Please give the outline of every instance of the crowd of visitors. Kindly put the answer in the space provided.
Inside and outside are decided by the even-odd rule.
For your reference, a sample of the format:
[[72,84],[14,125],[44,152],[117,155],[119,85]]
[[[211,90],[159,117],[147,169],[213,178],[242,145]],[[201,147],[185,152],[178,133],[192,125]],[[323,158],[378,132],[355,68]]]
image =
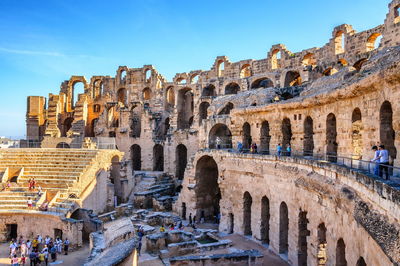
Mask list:
[[47,265],[49,264],[49,259],[53,262],[55,262],[57,258],[57,254],[61,254],[64,249],[64,255],[68,255],[68,253],[70,242],[67,237],[64,241],[61,238],[57,237],[54,239],[48,236],[44,238],[38,234],[32,241],[28,239],[26,240],[21,236],[17,239],[11,239],[9,247],[9,256],[11,260],[11,265],[16,266],[22,265],[26,265],[28,258],[29,260],[30,266]]

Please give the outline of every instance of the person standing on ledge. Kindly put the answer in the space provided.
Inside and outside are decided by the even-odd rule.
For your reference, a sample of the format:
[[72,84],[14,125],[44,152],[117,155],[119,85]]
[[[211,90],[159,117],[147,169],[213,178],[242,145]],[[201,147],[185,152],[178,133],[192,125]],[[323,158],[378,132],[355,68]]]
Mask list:
[[277,146],[277,155],[280,156],[281,156],[282,148],[281,144],[279,143]]
[[291,156],[291,147],[289,143],[286,148],[286,150],[287,156]]
[[221,141],[220,137],[217,136],[216,141],[217,150],[218,149],[222,148],[221,147]]
[[380,151],[379,151],[377,146],[373,146],[372,149],[374,152],[374,158],[370,161],[374,163],[374,175],[379,176],[380,176],[379,165],[379,161]]
[[385,172],[386,180],[389,180],[389,167],[388,169],[389,163],[389,154],[387,150],[385,149],[384,145],[380,145],[379,148],[379,175],[382,179],[383,175],[383,172]]

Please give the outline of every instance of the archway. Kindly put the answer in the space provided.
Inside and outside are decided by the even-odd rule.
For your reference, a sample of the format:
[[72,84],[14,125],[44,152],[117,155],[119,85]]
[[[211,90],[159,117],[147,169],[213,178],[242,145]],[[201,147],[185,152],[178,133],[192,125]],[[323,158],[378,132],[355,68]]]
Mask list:
[[61,142],[57,144],[56,148],[70,148],[70,145],[64,142]]
[[358,71],[360,71],[362,67],[368,60],[367,58],[364,58],[359,60],[355,63],[354,63],[353,67]]
[[336,142],[337,134],[336,116],[332,113],[330,113],[327,117],[326,124],[326,134],[327,148],[326,153],[328,161],[335,162],[337,162],[337,157],[338,143]]
[[380,143],[383,144],[388,151],[391,158],[394,159],[397,157],[397,150],[394,144],[395,144],[395,132],[393,126],[393,112],[392,107],[390,102],[386,101],[381,105],[380,112],[380,130],[379,128],[380,136]]
[[316,61],[315,54],[313,53],[307,53],[303,58],[302,62],[303,66],[315,66],[317,62]]
[[251,72],[251,66],[249,64],[245,64],[241,67],[240,74],[240,78],[245,78],[250,77],[252,73]]
[[289,118],[284,118],[282,122],[282,125],[281,129],[282,133],[282,146],[284,150],[288,145],[292,144],[291,143],[292,136],[291,123]]
[[260,153],[267,154],[269,154],[270,150],[270,138],[271,140],[269,122],[267,121],[263,121],[261,126],[260,135]]
[[271,60],[271,69],[273,70],[281,67],[281,51],[278,49],[276,49],[272,51]]
[[79,99],[79,95],[82,94],[84,94],[85,90],[85,84],[81,81],[76,81],[72,86],[72,93],[71,97],[72,101],[72,108],[76,108],[75,107]]
[[153,148],[153,171],[164,171],[164,150],[162,145],[158,144],[155,144]]
[[240,90],[240,86],[236,83],[233,82],[226,85],[225,90],[225,95],[233,94],[237,94]]
[[208,102],[202,102],[199,107],[199,121],[200,125],[202,124],[202,120],[207,119],[208,115],[208,113],[207,112],[210,105]]
[[167,90],[166,95],[167,104],[168,106],[166,107],[170,108],[173,108],[175,105],[175,94],[174,89],[173,87],[169,87]]
[[[144,100],[146,101],[151,100],[152,94],[152,92],[150,88],[146,88],[142,90],[144,91],[142,93],[143,97],[143,101]],[[170,96],[171,98],[173,97],[171,96]]]
[[249,150],[252,143],[251,130],[250,124],[246,122],[246,123],[243,124],[242,131],[242,141],[243,149],[245,150]]
[[343,239],[341,238],[337,241],[336,252],[336,266],[347,266],[347,264],[345,250],[346,247]]
[[304,121],[304,133],[303,148],[303,152],[304,156],[313,156],[314,145],[313,136],[314,135],[313,128],[313,119],[309,116],[308,115]]
[[327,259],[327,245],[326,234],[327,230],[324,223],[320,223],[317,229],[317,237],[318,241],[317,252],[317,265],[322,266],[326,265]]
[[357,262],[356,265],[357,266],[367,266],[367,265],[363,257],[360,257]]
[[262,78],[255,80],[251,85],[251,89],[267,88],[272,87],[274,86],[272,81],[268,78]]
[[182,180],[184,176],[185,169],[187,164],[187,149],[185,145],[181,144],[179,144],[176,148],[176,177],[180,180]]
[[140,171],[141,169],[141,148],[139,145],[135,144],[131,146],[130,150],[131,154],[132,168],[133,171]]
[[196,200],[196,216],[200,218],[203,217],[207,221],[215,221],[214,217],[219,214],[220,210],[219,203],[221,198],[221,194],[218,183],[218,168],[217,164],[213,158],[209,156],[203,156],[197,161],[196,166],[196,170],[195,174],[196,184],[195,190]]
[[264,244],[269,244],[270,240],[269,234],[270,228],[270,206],[269,199],[265,196],[264,196],[261,201],[261,221],[260,230],[261,242]]
[[298,228],[299,232],[298,237],[298,265],[301,266],[307,266],[307,259],[308,255],[307,250],[307,238],[310,234],[310,232],[307,228],[308,224],[307,213],[308,212],[300,210],[299,213]]
[[69,117],[65,119],[63,124],[62,127],[61,137],[67,137],[67,132],[71,129],[72,125],[74,119],[71,117]]
[[367,51],[371,51],[375,49],[379,48],[382,37],[381,33],[374,33],[369,36],[367,40],[366,49]]
[[302,81],[301,77],[299,73],[300,72],[294,71],[288,71],[286,74],[285,78],[284,87],[298,86],[301,85]]
[[359,108],[355,108],[352,114],[352,142],[353,152],[352,156],[354,159],[358,159],[358,160],[362,158],[363,145],[362,140],[362,135],[363,129],[361,112]]
[[234,107],[234,105],[230,102],[228,102],[225,106],[218,114],[219,115],[229,115],[231,111]]
[[210,84],[209,85],[204,88],[203,87],[202,94],[201,96],[208,97],[212,96],[216,96],[216,90],[214,85]]
[[228,127],[224,124],[215,124],[211,129],[209,133],[209,149],[213,149],[217,148],[217,137],[220,139],[221,143],[221,148],[225,149],[229,149],[232,148],[232,136],[231,132]]
[[338,54],[344,53],[345,49],[345,35],[343,31],[339,31],[337,32],[336,32],[334,40],[335,48],[335,52],[336,56]]
[[177,109],[178,115],[177,125],[178,129],[186,129],[190,128],[190,120],[193,116],[193,107],[194,109],[193,95],[192,91],[190,88],[187,88],[179,90],[178,97]]
[[279,221],[279,253],[282,254],[287,254],[289,245],[288,242],[289,219],[288,214],[288,208],[285,202],[280,203],[280,209],[279,216],[280,214]]
[[251,224],[251,212],[252,202],[252,198],[249,192],[246,191],[244,194],[243,199],[243,229],[244,235],[252,235]]
[[111,161],[112,164],[111,169],[110,181],[113,185],[114,183],[114,198],[115,196],[114,202],[114,206],[117,205],[119,205],[122,201],[122,188],[120,178],[120,171],[121,169],[120,160],[118,156],[114,156]]
[[234,215],[233,213],[229,213],[228,217],[229,219],[229,225],[228,232],[229,234],[233,234],[234,232]]
[[127,104],[127,92],[125,88],[122,88],[118,90],[117,95],[118,99],[118,103],[122,105],[122,106],[126,106]]

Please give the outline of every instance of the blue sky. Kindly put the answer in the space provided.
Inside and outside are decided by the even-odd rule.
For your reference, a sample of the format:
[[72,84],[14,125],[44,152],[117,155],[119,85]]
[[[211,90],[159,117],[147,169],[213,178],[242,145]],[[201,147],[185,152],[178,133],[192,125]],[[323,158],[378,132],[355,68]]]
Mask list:
[[358,32],[382,24],[388,11],[387,5],[390,0],[341,0],[329,1],[311,0],[295,1],[289,0],[281,1],[261,0],[257,1],[221,0],[188,1],[168,0],[115,1],[87,0],[43,0],[39,1],[25,0],[0,0],[0,136],[25,136],[26,96],[31,95],[48,96],[48,93],[58,94],[61,82],[68,79],[72,75],[84,75],[88,79],[93,75],[107,75],[114,76],[119,65],[126,65],[130,67],[140,67],[146,64],[152,64],[170,81],[175,73],[201,69],[206,70],[210,68],[216,56],[226,55],[233,61],[264,58],[272,45],[278,43],[283,43],[293,52],[324,45],[331,36],[333,27],[344,23],[351,24]]

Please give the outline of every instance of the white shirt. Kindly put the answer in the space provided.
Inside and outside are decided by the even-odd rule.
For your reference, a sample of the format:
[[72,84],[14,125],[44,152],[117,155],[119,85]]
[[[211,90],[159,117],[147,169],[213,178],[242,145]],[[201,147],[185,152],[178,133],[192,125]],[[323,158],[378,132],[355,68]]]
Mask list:
[[380,153],[380,157],[379,162],[381,163],[385,163],[389,162],[389,154],[387,150],[385,149],[383,150],[381,150]]
[[378,158],[380,154],[380,151],[378,150],[376,150],[374,155],[374,159],[373,157],[372,161],[377,161]]

